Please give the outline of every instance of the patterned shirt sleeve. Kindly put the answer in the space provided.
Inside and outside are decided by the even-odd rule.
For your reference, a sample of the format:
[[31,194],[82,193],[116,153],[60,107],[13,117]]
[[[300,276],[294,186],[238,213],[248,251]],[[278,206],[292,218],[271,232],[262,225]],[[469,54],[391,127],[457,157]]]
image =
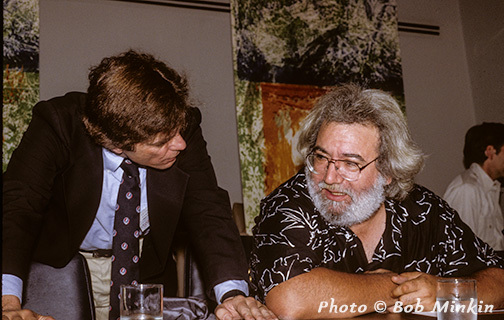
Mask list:
[[494,251],[488,244],[477,238],[471,229],[462,221],[457,213],[443,200],[430,191],[422,187],[417,186],[412,193],[418,195],[413,197],[416,204],[415,208],[430,208],[428,209],[421,209],[421,213],[410,218],[411,225],[416,224],[418,229],[408,231],[426,235],[431,239],[425,242],[430,244],[425,252],[426,260],[432,262],[428,269],[422,271],[444,277],[467,276],[488,267],[495,267],[504,268],[504,263],[503,259],[497,256]]
[[251,274],[252,286],[256,294],[256,298],[263,302],[269,291],[279,284],[295,276],[308,272],[316,266],[318,260],[317,251],[313,249],[316,245],[313,241],[314,232],[318,232],[318,226],[313,223],[309,209],[303,208],[303,201],[289,201],[289,199],[300,199],[293,188],[272,194],[261,203],[261,214],[256,220],[256,226],[254,230],[255,247],[251,257]]
[[504,260],[496,254],[494,250],[485,242],[476,236],[469,226],[463,222],[457,212],[450,207],[447,203],[441,200],[441,205],[446,210],[439,215],[444,225],[445,242],[440,243],[440,247],[444,248],[446,259],[445,276],[466,276],[485,268],[490,267],[495,267],[504,268]]

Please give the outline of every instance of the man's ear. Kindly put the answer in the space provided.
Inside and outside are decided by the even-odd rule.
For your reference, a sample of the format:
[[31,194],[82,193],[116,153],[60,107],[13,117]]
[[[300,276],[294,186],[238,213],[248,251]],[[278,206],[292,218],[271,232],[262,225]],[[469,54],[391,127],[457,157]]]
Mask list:
[[111,151],[116,154],[119,155],[123,154],[123,149],[117,148],[110,148],[110,152]]
[[485,154],[488,159],[492,159],[494,154],[496,154],[496,150],[492,145],[488,145],[485,150]]

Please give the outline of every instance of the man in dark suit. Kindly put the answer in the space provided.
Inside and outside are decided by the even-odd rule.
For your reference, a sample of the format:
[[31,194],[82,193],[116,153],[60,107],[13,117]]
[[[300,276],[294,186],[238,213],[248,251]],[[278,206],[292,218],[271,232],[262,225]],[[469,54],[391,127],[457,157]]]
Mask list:
[[26,279],[31,261],[37,261],[57,267],[65,266],[77,252],[81,251],[92,261],[97,258],[100,263],[91,266],[97,311],[103,319],[108,319],[108,305],[103,305],[97,297],[107,297],[110,290],[110,260],[116,253],[111,249],[116,230],[114,223],[119,187],[123,176],[122,161],[128,159],[138,166],[140,203],[137,209],[139,246],[138,283],[162,283],[168,296],[174,295],[177,290],[175,264],[171,256],[174,236],[181,228],[185,231],[203,268],[203,277],[210,296],[220,303],[216,310],[217,317],[275,318],[268,310],[248,295],[246,260],[238,233],[231,216],[227,192],[218,187],[213,169],[200,128],[201,113],[189,104],[187,82],[177,72],[149,55],[130,51],[104,60],[90,71],[88,94],[74,92],[38,104],[34,107],[32,120],[4,175],[3,216],[3,274],[2,319],[11,319],[18,315],[23,319],[44,319],[33,312],[21,311],[22,281]]

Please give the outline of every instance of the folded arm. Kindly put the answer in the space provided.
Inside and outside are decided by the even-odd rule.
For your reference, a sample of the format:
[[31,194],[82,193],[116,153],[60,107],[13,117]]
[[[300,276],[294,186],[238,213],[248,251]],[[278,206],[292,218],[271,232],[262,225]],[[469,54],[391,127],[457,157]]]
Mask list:
[[[377,301],[383,301],[387,306],[391,306],[398,300],[392,297],[392,291],[398,286],[390,279],[396,274],[392,273],[353,274],[335,271],[324,268],[316,268],[307,273],[299,275],[281,283],[270,291],[266,297],[266,306],[282,319],[312,319],[353,317],[365,313],[374,312]],[[365,311],[360,314],[357,310],[358,306],[366,305]],[[347,305],[349,310],[345,311],[339,307],[343,305]],[[338,306],[336,310],[331,304]]]
[[494,268],[488,268],[475,273],[473,278],[477,280],[477,288],[478,300],[483,301],[483,304],[490,305],[494,305],[494,309],[500,309],[504,308],[504,290],[501,289],[504,288],[504,269]]

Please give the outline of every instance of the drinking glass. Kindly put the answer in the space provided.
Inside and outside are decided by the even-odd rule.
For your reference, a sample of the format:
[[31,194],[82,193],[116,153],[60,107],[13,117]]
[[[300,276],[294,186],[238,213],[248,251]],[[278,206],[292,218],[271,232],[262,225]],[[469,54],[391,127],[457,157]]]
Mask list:
[[477,320],[477,299],[476,280],[472,279],[446,278],[437,281],[437,285],[436,304],[435,308],[437,312],[437,319],[444,320]]
[[163,320],[163,285],[159,284],[140,284],[136,285],[121,285],[120,308],[120,320]]

